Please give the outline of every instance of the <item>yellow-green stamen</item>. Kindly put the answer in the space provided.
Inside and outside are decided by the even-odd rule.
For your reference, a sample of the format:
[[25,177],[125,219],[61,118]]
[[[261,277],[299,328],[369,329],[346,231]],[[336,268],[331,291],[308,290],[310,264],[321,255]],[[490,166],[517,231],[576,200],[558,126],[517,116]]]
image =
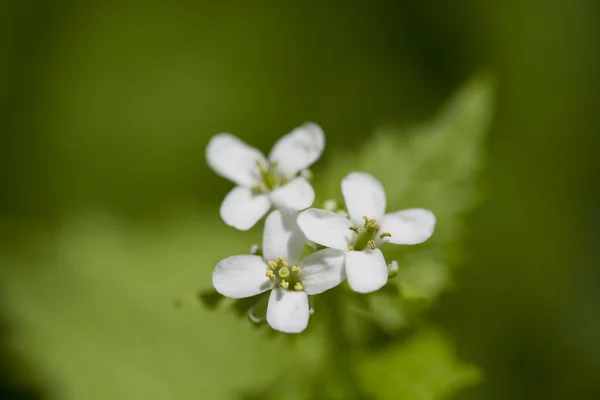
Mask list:
[[253,187],[253,190],[258,193],[262,193],[266,192],[271,191],[285,184],[289,181],[288,177],[284,176],[277,171],[277,161],[266,165],[261,162],[261,160],[257,160],[256,165],[259,173],[261,177],[261,182]]
[[377,248],[377,244],[375,240],[379,235],[379,239],[382,239],[386,237],[391,237],[390,233],[385,232],[378,235],[380,229],[380,226],[375,219],[370,219],[366,216],[363,217],[364,221],[363,229],[359,229],[355,230],[351,227],[349,228],[358,234],[358,237],[354,243],[348,250],[350,251],[354,250],[359,251],[364,250],[367,248],[374,250]]
[[286,267],[288,266],[287,262],[285,260],[284,261],[282,257],[278,257],[276,260],[276,261],[279,266]]
[[267,262],[269,268],[265,274],[276,286],[282,289],[299,291],[303,291],[304,289],[301,278],[301,269],[296,265],[289,267],[287,262],[282,257],[278,257],[274,260],[271,260]]
[[290,274],[290,272],[288,268],[287,267],[283,267],[279,269],[278,274],[281,278],[287,278]]

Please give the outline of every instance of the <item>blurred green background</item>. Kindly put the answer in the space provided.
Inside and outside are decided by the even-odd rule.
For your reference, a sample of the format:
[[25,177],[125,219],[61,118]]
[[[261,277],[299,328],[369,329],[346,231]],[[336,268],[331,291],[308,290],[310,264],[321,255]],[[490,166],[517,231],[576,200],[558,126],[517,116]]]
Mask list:
[[[341,2],[225,1],[220,2],[160,1],[110,3],[9,1],[0,5],[0,102],[0,226],[1,398],[35,399],[280,399],[440,399],[600,399],[600,265],[598,255],[600,207],[593,189],[599,177],[595,168],[600,56],[600,4],[595,0],[549,1],[380,1]],[[402,262],[393,290],[358,300],[369,304],[365,320],[344,316],[336,329],[334,307],[316,313],[308,332],[293,339],[254,327],[225,303],[212,310],[197,299],[197,293],[208,290],[214,263],[227,256],[244,252],[261,237],[260,227],[245,233],[228,228],[218,218],[218,205],[232,185],[208,169],[203,153],[210,136],[228,130],[266,152],[278,137],[307,120],[318,122],[326,132],[327,148],[312,172],[319,200],[339,195],[339,179],[352,170],[372,171],[385,185],[390,209],[429,207],[438,214],[438,227],[431,243],[386,253]],[[321,302],[340,300],[327,292]]]

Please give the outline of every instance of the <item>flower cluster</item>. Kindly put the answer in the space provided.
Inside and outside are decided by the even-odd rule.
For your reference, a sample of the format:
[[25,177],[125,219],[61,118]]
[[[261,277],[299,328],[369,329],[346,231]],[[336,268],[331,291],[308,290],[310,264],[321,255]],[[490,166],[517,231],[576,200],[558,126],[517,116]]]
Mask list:
[[220,214],[225,223],[240,230],[250,229],[273,207],[265,221],[261,254],[236,255],[224,259],[217,264],[212,276],[214,288],[221,294],[231,298],[246,298],[270,291],[266,319],[272,328],[287,333],[300,333],[307,327],[310,315],[309,296],[316,295],[335,287],[347,279],[350,288],[359,293],[370,293],[378,290],[386,284],[390,272],[380,247],[384,244],[416,244],[424,242],[432,235],[436,218],[430,210],[412,209],[387,213],[385,192],[380,182],[367,173],[352,172],[342,180],[341,187],[346,209],[341,211],[333,201],[327,201],[324,209],[311,208],[316,194],[307,178],[307,170],[322,154],[325,144],[324,135],[320,127],[313,123],[306,123],[281,138],[274,146],[267,158],[260,152],[229,133],[222,133],[212,138],[206,150],[207,163],[217,173],[238,185],[227,194],[220,208]]

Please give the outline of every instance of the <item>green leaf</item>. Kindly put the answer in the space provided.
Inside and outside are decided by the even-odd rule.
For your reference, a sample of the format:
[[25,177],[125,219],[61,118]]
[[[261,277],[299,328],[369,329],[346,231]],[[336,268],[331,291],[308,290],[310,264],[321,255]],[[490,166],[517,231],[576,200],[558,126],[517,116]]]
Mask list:
[[[235,399],[250,390],[269,389],[278,376],[291,372],[302,379],[302,373],[318,362],[320,349],[310,336],[294,341],[283,335],[267,335],[247,320],[246,310],[231,309],[242,305],[225,299],[217,304],[218,297],[211,294],[211,273],[217,261],[231,254],[248,252],[249,237],[258,232],[244,233],[225,227],[216,215],[184,215],[166,224],[144,225],[106,215],[76,217],[51,233],[29,232],[28,252],[26,256],[3,257],[0,263],[11,267],[0,269],[0,283],[17,335],[11,338],[10,345],[17,349],[35,380],[50,390],[54,399],[199,399]],[[198,292],[203,293],[203,302],[218,308],[214,311],[200,304]]]
[[341,179],[351,171],[363,171],[373,174],[383,185],[387,193],[387,212],[409,208],[427,208],[432,210],[437,218],[435,233],[427,243],[416,246],[400,246],[388,245],[383,248],[388,260],[398,260],[400,269],[396,279],[406,296],[413,298],[434,298],[449,284],[448,264],[459,262],[461,253],[458,240],[464,228],[463,218],[481,199],[477,184],[478,174],[482,167],[484,159],[484,142],[493,116],[495,91],[494,78],[487,74],[479,74],[470,79],[450,97],[433,120],[427,123],[408,128],[389,127],[378,130],[370,140],[356,153],[340,155],[317,180],[323,184],[316,190],[321,199],[332,198],[342,200],[339,186]]
[[[431,330],[425,330],[410,339],[403,344],[397,345],[369,356],[357,367],[363,392],[375,400],[399,399],[406,400],[434,400],[447,398],[458,390],[475,384],[480,381],[480,375],[476,367],[459,362],[450,343],[438,332]],[[379,382],[375,386],[372,382]]]

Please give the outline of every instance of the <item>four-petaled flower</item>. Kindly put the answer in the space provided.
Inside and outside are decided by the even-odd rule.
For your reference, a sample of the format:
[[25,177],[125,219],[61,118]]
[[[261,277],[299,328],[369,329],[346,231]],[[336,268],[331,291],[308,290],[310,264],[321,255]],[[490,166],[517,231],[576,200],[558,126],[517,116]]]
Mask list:
[[378,248],[382,243],[405,244],[417,244],[426,241],[433,233],[436,219],[432,212],[424,209],[411,209],[385,214],[386,198],[382,184],[369,174],[357,172],[352,172],[344,178],[341,187],[350,219],[334,212],[311,208],[299,214],[297,222],[300,228],[308,239],[320,245],[345,252],[345,270],[350,287],[356,292],[365,293],[376,291],[386,284],[388,277],[388,269],[383,254]]
[[300,172],[313,164],[322,154],[325,143],[324,135],[320,127],[313,123],[306,123],[282,137],[273,147],[267,160],[262,153],[229,133],[221,133],[211,139],[206,150],[206,156],[209,166],[218,174],[232,181],[238,185],[227,194],[220,208],[220,214],[225,223],[240,230],[248,230],[267,213],[271,206],[287,211],[298,211],[310,207],[314,200],[313,188],[304,176],[299,176]]
[[221,294],[231,298],[242,298],[254,296],[272,289],[269,297],[266,320],[273,329],[288,333],[298,333],[304,330],[308,324],[309,314],[308,295],[319,294],[340,284],[345,278],[343,267],[344,252],[336,249],[322,249],[301,259],[306,240],[296,223],[297,213],[284,213],[276,209],[266,218],[263,239],[263,256],[251,255],[240,255],[228,257],[217,264],[212,276],[214,288]]

